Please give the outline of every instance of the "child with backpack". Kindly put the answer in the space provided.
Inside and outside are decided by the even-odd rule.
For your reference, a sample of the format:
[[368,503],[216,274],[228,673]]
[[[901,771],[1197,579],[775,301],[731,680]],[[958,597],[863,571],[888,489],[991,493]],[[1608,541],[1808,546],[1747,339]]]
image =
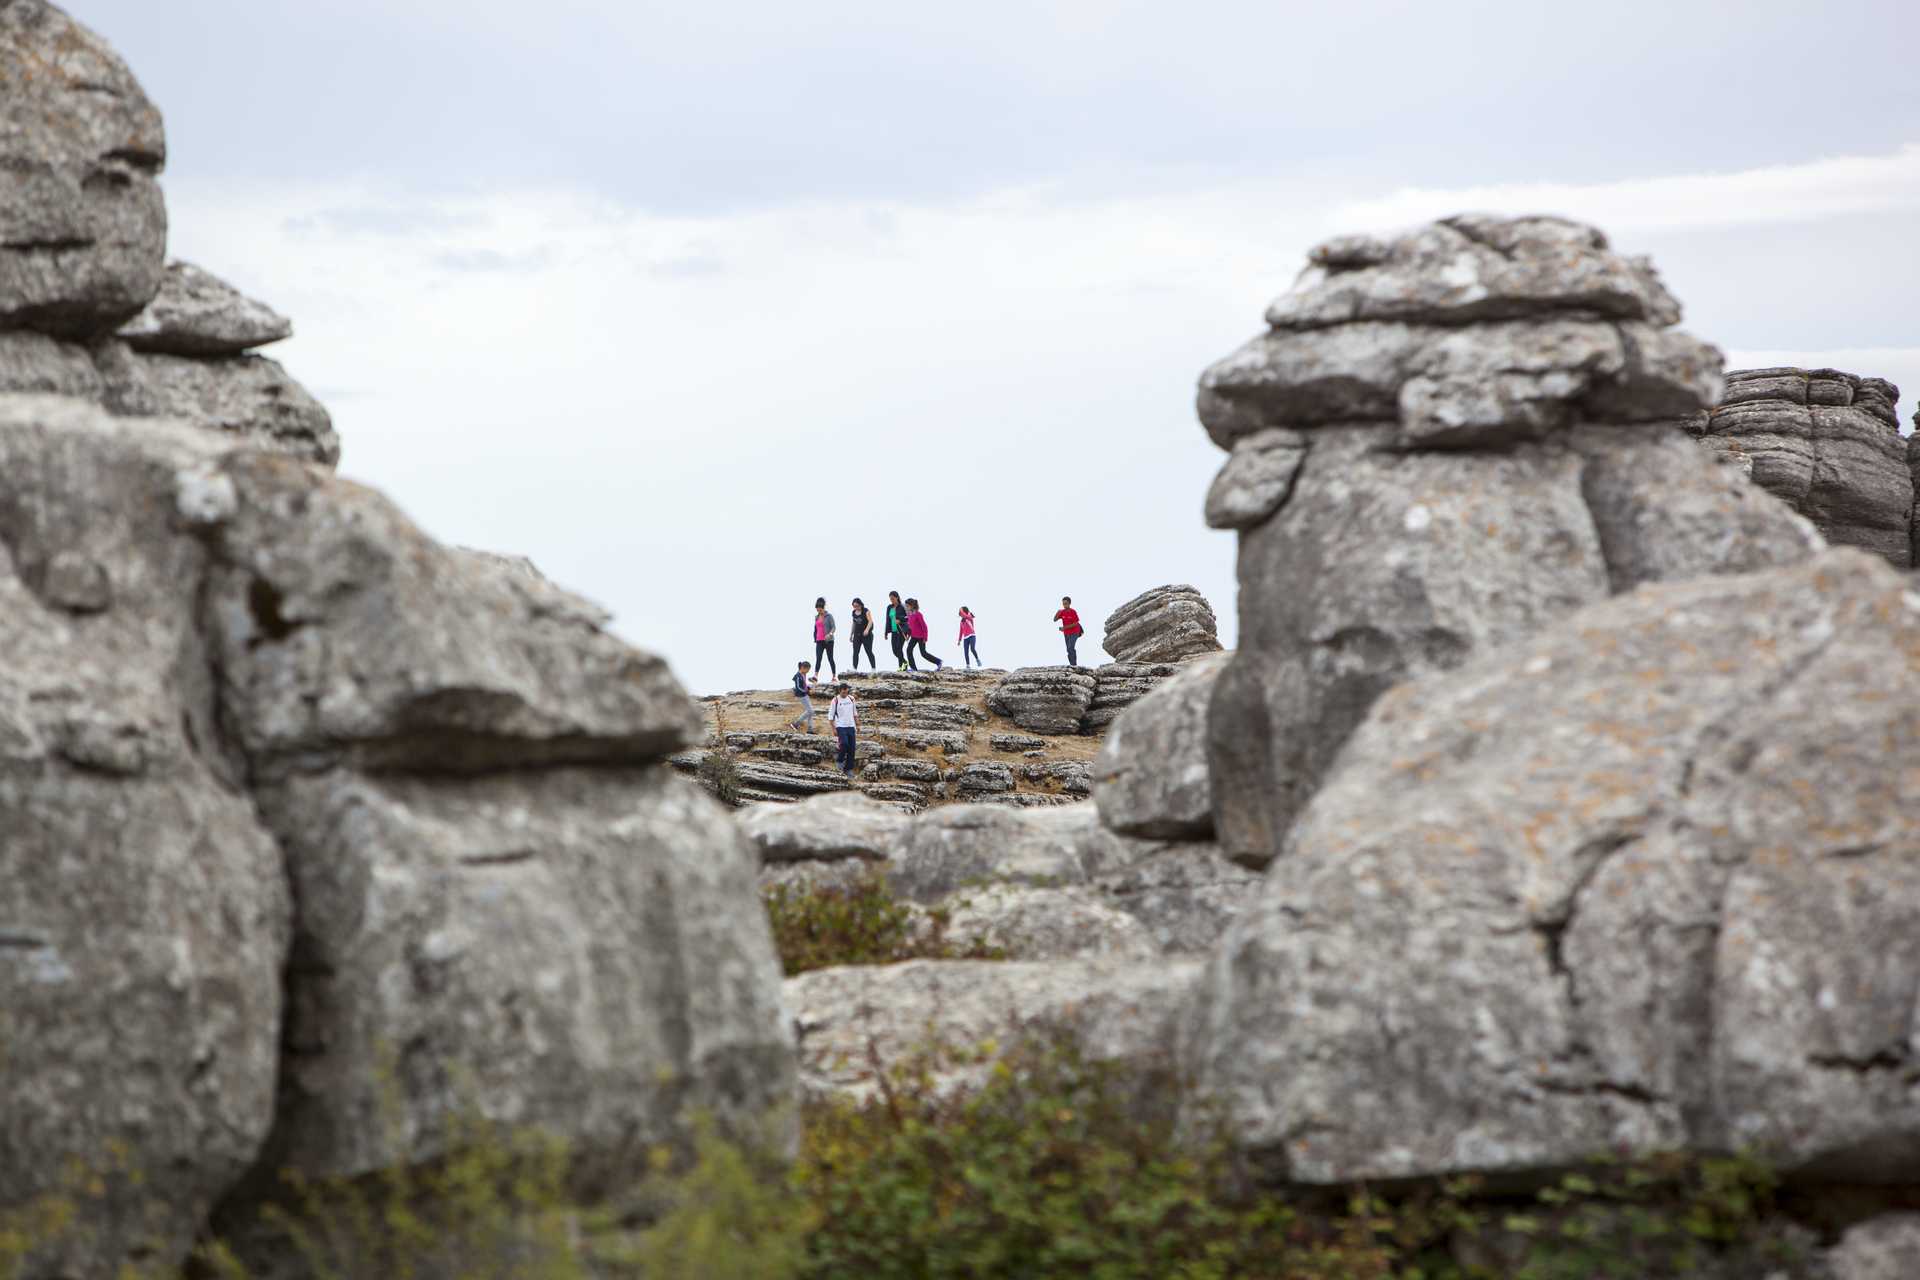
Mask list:
[[857,709],[854,694],[850,685],[841,683],[835,698],[830,702],[827,713],[837,738],[836,762],[848,779],[854,776],[856,753]]
[[967,666],[982,665],[977,655],[975,618],[970,609],[964,605],[959,608],[959,640],[963,648],[963,663]]
[[790,722],[790,727],[797,732],[812,733],[814,710],[810,697],[810,693],[815,680],[810,676],[811,663],[804,661],[800,661],[792,685],[795,697],[800,700],[804,709],[803,714]]

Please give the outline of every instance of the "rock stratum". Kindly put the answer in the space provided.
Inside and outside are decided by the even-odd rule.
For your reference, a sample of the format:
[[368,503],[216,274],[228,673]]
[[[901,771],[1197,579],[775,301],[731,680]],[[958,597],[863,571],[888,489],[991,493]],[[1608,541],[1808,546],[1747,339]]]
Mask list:
[[1887,380],[1827,369],[1780,368],[1731,371],[1719,404],[1688,419],[1684,425],[1706,447],[1808,518],[1830,543],[1863,547],[1902,569],[1912,566],[1914,487],[1909,468],[1909,440],[1900,436],[1895,409],[1900,390]]

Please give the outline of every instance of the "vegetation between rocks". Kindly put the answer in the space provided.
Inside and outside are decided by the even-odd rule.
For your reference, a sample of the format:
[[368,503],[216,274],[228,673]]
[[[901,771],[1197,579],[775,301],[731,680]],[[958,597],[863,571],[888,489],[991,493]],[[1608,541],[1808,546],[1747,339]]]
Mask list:
[[[1043,1277],[1317,1280],[1588,1280],[1593,1277],[1744,1275],[1791,1263],[1794,1244],[1775,1227],[1773,1179],[1753,1160],[1676,1157],[1602,1165],[1526,1195],[1496,1199],[1471,1178],[1390,1197],[1360,1186],[1338,1193],[1271,1193],[1247,1187],[1225,1148],[1180,1139],[1168,1118],[1141,1115],[1137,1095],[1103,1067],[1056,1046],[999,1054],[982,1088],[966,1093],[937,1088],[931,1060],[894,1064],[872,1102],[819,1105],[806,1114],[796,1160],[730,1143],[702,1124],[683,1168],[663,1149],[621,1206],[581,1207],[569,1201],[560,1143],[472,1124],[459,1154],[430,1170],[405,1170],[355,1183],[290,1183],[288,1200],[241,1229],[257,1248],[262,1233],[307,1276],[510,1280],[619,1280],[696,1276],[718,1280],[859,1280]],[[36,1251],[80,1220],[64,1196],[0,1216],[0,1278],[28,1276]],[[249,1280],[238,1251],[219,1241],[199,1250],[188,1275]],[[121,1280],[144,1280],[172,1273],[127,1269]]]
[[925,910],[896,896],[882,871],[874,867],[841,884],[769,885],[762,894],[784,972],[788,976],[840,965],[891,963],[914,959],[1004,959],[1004,951],[979,942],[958,943],[949,937],[950,913],[944,906]]

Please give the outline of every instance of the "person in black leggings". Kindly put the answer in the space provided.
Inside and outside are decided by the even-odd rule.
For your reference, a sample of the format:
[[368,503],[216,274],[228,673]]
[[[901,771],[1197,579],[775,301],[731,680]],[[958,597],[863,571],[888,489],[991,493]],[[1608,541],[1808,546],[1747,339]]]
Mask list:
[[837,666],[835,660],[835,618],[827,611],[824,596],[816,599],[816,616],[814,632],[816,655],[813,666],[816,672],[822,669],[821,661],[824,656],[826,666],[837,680]]
[[885,619],[886,631],[898,669],[905,670],[908,666],[905,651],[908,640],[906,617],[907,612],[897,591],[890,591]]
[[872,669],[877,671],[877,661],[874,654],[874,620],[861,599],[856,597],[852,600],[850,613],[852,621],[851,641],[852,645],[850,669],[857,671],[860,655],[863,648]]

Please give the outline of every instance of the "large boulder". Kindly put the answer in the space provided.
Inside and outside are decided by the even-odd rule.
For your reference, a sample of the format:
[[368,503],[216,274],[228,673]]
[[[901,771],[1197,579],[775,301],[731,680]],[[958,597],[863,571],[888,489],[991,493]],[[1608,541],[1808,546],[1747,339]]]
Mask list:
[[1270,330],[1202,375],[1198,411],[1214,440],[1232,453],[1217,485],[1216,522],[1239,528],[1240,648],[1214,685],[1208,732],[1216,833],[1226,851],[1253,866],[1266,865],[1373,699],[1400,681],[1441,670],[1639,581],[1748,569],[1805,558],[1820,542],[1802,519],[1690,445],[1669,420],[1709,406],[1720,392],[1718,352],[1669,328],[1678,311],[1644,261],[1614,256],[1598,231],[1558,219],[1458,217],[1391,239],[1348,237],[1321,245],[1294,290],[1269,310]]
[[1110,614],[1104,623],[1102,647],[1117,663],[1162,663],[1177,662],[1221,650],[1214,611],[1203,595],[1190,585],[1165,585],[1145,591]]
[[1709,413],[1697,414],[1687,425],[1708,447],[1739,465],[1753,480],[1810,519],[1830,542],[1867,548],[1903,569],[1913,562],[1910,538],[1914,486],[1906,464],[1907,442],[1900,435],[1894,409],[1899,389],[1887,381],[1830,369],[1766,368],[1729,372],[1721,402]]
[[990,710],[1033,732],[1051,735],[1071,735],[1079,733],[1097,691],[1097,679],[1092,673],[1074,667],[1056,666],[1017,669],[1007,674],[986,696],[986,704]]
[[85,1203],[65,1251],[34,1260],[32,1274],[112,1274],[142,1250],[177,1261],[213,1206],[234,1217],[280,1189],[279,1172],[348,1177],[443,1155],[465,1110],[564,1135],[583,1187],[689,1135],[696,1112],[747,1120],[790,1099],[794,1066],[752,848],[721,809],[659,763],[698,732],[698,716],[661,661],[607,636],[593,607],[500,559],[436,546],[379,496],[314,467],[256,451],[178,422],[113,418],[75,399],[0,396],[0,586],[9,661],[0,677],[0,873],[21,890],[0,929],[0,1066],[13,1158],[0,1171],[0,1211],[61,1191],[77,1175],[110,1189]]
[[117,336],[138,351],[184,356],[211,357],[239,355],[252,348],[285,339],[292,335],[292,323],[266,305],[246,296],[221,279],[190,263],[175,261],[168,264],[158,292],[145,309],[118,330]]
[[1190,1000],[1200,962],[1158,958],[1014,961],[916,961],[890,966],[852,966],[814,971],[785,980],[785,996],[799,1034],[802,1094],[812,1100],[865,1100],[877,1093],[877,1070],[930,1058],[937,1089],[982,1084],[992,1069],[980,1046],[1071,1040],[1088,1061],[1106,1063],[1145,1090],[1164,1085],[1174,1068],[1179,1014]]
[[1834,1280],[1906,1280],[1920,1273],[1920,1212],[1884,1214],[1854,1225],[1846,1231],[1837,1245],[1827,1252],[1826,1261]]
[[1207,719],[1215,682],[1226,660],[1218,657],[1198,661],[1127,708],[1111,725],[1095,763],[1095,799],[1103,823],[1126,835],[1165,839],[1207,839],[1213,834],[1213,801],[1207,752]]
[[1235,1140],[1269,1177],[1320,1184],[1480,1171],[1525,1174],[1570,1167],[1603,1153],[1754,1149],[1792,1175],[1908,1183],[1920,1174],[1920,1110],[1907,1083],[1919,1039],[1913,995],[1920,971],[1920,606],[1900,574],[1855,549],[1834,549],[1801,566],[1655,586],[1585,608],[1529,638],[1396,689],[1378,701],[1213,957],[1197,1009],[1191,1063],[1201,1096],[1221,1108]]
[[161,117],[124,63],[100,38],[45,0],[8,0],[0,5],[0,190],[0,329],[27,328],[64,338],[83,339],[109,332],[147,305],[161,285],[167,221],[157,177],[166,157]]

